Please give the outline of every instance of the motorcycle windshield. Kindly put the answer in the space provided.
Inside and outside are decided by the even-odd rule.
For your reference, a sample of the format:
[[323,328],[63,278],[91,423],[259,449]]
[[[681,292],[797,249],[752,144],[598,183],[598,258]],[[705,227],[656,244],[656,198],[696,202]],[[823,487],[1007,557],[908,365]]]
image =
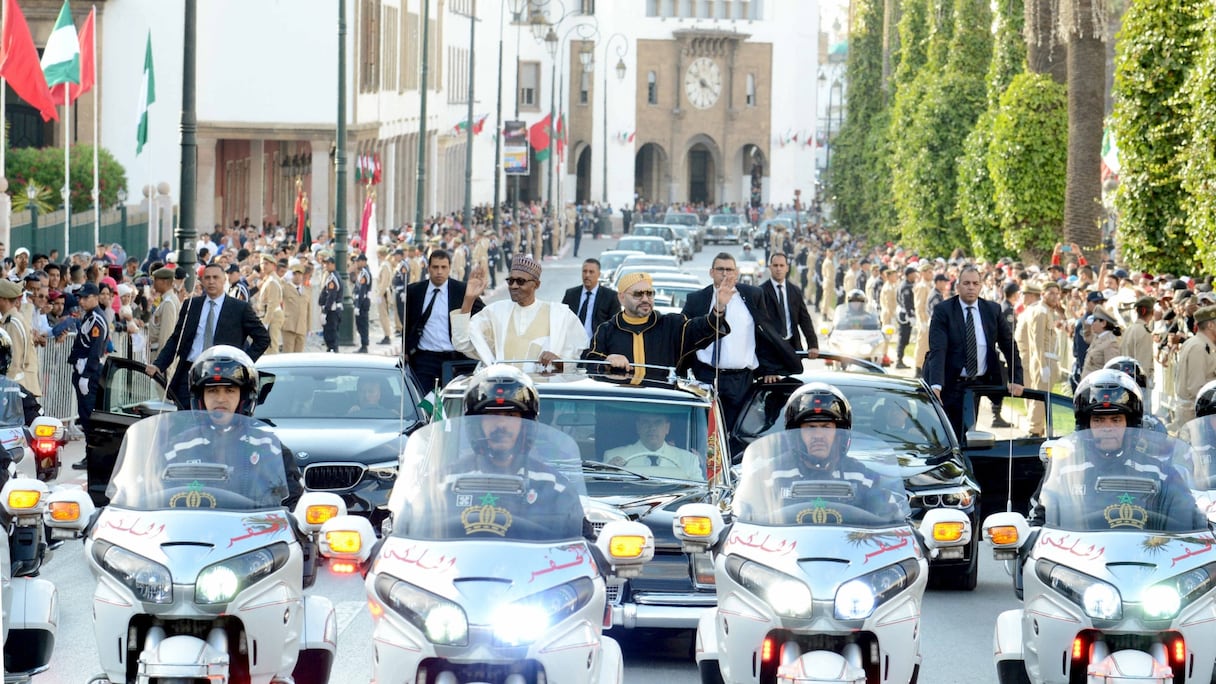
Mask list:
[[1043,444],[1043,450],[1048,460],[1038,500],[1046,527],[1078,531],[1187,532],[1207,529],[1206,517],[1199,509],[1191,491],[1194,473],[1192,450],[1185,442],[1163,433],[1144,429],[1116,427],[1101,427],[1077,432]]
[[0,427],[13,427],[25,425],[24,412],[20,384],[7,378],[0,378]]
[[146,418],[129,427],[122,442],[107,493],[112,505],[132,510],[211,509],[230,511],[261,510],[280,507],[288,492],[281,443],[267,424],[243,415],[194,411],[177,411]]
[[583,514],[581,498],[586,496],[579,446],[566,434],[545,424],[508,415],[491,415],[453,417],[427,426],[412,434],[404,451],[389,505],[394,521],[394,535],[423,540],[486,540],[503,539],[548,542],[581,539]]
[[806,427],[768,435],[748,446],[742,458],[740,479],[731,506],[737,519],[742,522],[769,526],[828,525],[855,527],[886,527],[906,523],[911,512],[901,476],[897,452],[879,438],[845,430],[817,427]]
[[856,302],[851,302],[844,305],[837,306],[834,316],[833,328],[837,330],[871,330],[876,331],[882,329],[878,316],[864,308],[864,303]]
[[1216,414],[1194,419],[1183,426],[1179,431],[1178,436],[1190,445],[1192,454],[1191,463],[1194,488],[1198,490],[1216,490]]

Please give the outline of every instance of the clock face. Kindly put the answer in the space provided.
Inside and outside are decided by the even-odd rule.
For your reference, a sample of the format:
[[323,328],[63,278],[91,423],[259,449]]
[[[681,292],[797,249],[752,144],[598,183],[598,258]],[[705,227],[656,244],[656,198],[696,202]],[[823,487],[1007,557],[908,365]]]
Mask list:
[[690,104],[699,109],[708,109],[716,103],[722,91],[722,81],[720,69],[715,61],[706,57],[701,57],[694,60],[688,67],[685,77],[685,88],[686,96]]

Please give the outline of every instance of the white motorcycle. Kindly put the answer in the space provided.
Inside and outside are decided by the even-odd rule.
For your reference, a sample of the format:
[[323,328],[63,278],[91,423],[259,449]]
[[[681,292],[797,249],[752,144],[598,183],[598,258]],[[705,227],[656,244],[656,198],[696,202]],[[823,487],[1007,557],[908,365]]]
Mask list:
[[1042,513],[1033,529],[1021,513],[997,513],[984,520],[984,537],[992,542],[996,558],[1012,561],[1022,608],[1000,614],[994,638],[994,656],[1000,683],[1067,684],[1071,682],[1191,684],[1212,682],[1216,650],[1216,538],[1191,492],[1192,452],[1184,442],[1155,431],[1107,427],[1083,431],[1044,443],[1040,450],[1048,464],[1039,495]]
[[[468,416],[430,424],[411,436],[398,471],[412,476],[398,479],[389,501],[391,531],[374,556],[366,584],[373,621],[374,681],[428,684],[539,684],[556,681],[587,684],[621,684],[623,668],[619,644],[601,633],[608,621],[605,577],[633,577],[654,554],[653,534],[641,523],[619,520],[606,523],[594,546],[583,538],[583,500],[586,496],[579,449],[571,438],[546,424],[516,418],[511,425],[520,431],[512,465],[499,472],[479,449],[503,417]],[[345,551],[349,541],[370,533],[356,529],[361,519],[346,516],[325,522],[320,540],[323,555],[341,561],[365,561],[368,554]]]
[[[62,489],[52,493],[44,518],[57,536],[85,535],[85,556],[97,581],[92,612],[103,673],[92,682],[248,682],[252,684],[325,682],[337,647],[333,605],[327,598],[303,594],[304,554],[295,527],[301,536],[318,531],[324,519],[341,511],[334,495],[305,495],[292,514],[281,506],[288,486],[281,456],[265,440],[263,422],[232,414],[224,424],[201,412],[183,411],[162,414],[134,423],[125,434],[109,489],[110,504],[94,516],[91,498],[81,489]],[[186,462],[182,452],[209,443],[207,462]]]
[[0,492],[2,507],[0,532],[5,536],[0,542],[0,596],[3,608],[2,625],[4,649],[4,680],[6,684],[29,681],[32,676],[49,668],[58,622],[57,590],[51,582],[36,577],[50,555],[43,533],[43,513],[49,493],[45,483],[29,478],[14,478],[7,481]]
[[[927,557],[946,547],[967,545],[972,531],[966,515],[954,509],[931,509],[917,531],[907,519],[910,513],[896,454],[880,439],[836,429],[831,447],[810,447],[802,440],[817,441],[828,431],[807,429],[776,433],[755,442],[744,452],[739,483],[731,505],[732,524],[725,526],[716,506],[690,503],[680,508],[672,527],[687,551],[714,550],[718,607],[700,620],[695,652],[702,683],[870,684],[915,682],[920,665],[921,605],[928,574]],[[812,451],[838,447],[847,449],[848,468],[812,468]]]

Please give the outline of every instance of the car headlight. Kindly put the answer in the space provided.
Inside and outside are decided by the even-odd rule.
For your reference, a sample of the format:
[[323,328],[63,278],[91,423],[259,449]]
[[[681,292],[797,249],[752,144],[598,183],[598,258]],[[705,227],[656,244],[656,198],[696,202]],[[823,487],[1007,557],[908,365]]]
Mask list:
[[467,618],[462,608],[455,603],[414,586],[387,574],[380,574],[373,585],[380,599],[423,633],[433,644],[460,646],[467,644],[468,630]]
[[588,604],[594,593],[594,584],[590,578],[583,577],[497,608],[491,618],[494,635],[499,642],[510,645],[528,644],[541,637],[549,626],[560,622],[580,610]]
[[1170,619],[1176,616],[1183,607],[1212,589],[1216,575],[1216,564],[1209,564],[1176,576],[1146,589],[1141,596],[1141,603],[1145,617],[1153,620]]
[[195,583],[195,602],[199,604],[220,604],[232,601],[241,591],[283,567],[290,556],[288,545],[282,541],[270,546],[255,550],[207,567],[200,572]]
[[842,584],[837,590],[834,602],[834,611],[837,619],[848,620],[861,620],[869,617],[876,608],[899,593],[917,577],[919,566],[912,560],[905,560],[859,577]]
[[796,578],[764,565],[732,555],[727,560],[725,565],[728,575],[746,589],[764,600],[779,615],[785,617],[809,619],[812,614],[812,595],[808,585]]
[[396,478],[398,471],[398,462],[395,460],[372,464],[368,468],[368,472],[373,476],[381,480],[390,480]]
[[146,603],[167,604],[172,603],[173,598],[172,579],[169,570],[164,566],[156,562],[128,551],[107,541],[96,541],[92,548],[93,559],[108,573],[132,591],[138,599]]
[[1122,616],[1121,596],[1113,585],[1052,561],[1040,560],[1036,566],[1036,572],[1041,580],[1048,584],[1051,588],[1083,608],[1088,617],[1103,620],[1119,620]]

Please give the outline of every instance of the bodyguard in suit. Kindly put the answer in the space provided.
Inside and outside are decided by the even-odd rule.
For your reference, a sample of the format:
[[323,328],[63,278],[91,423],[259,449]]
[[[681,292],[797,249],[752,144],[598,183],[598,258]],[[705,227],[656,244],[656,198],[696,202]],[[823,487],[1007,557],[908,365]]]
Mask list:
[[[457,351],[452,341],[450,313],[461,309],[466,293],[466,283],[450,278],[451,258],[446,250],[433,250],[428,259],[428,279],[409,284],[406,288],[403,343],[406,357],[424,395],[433,389],[442,377],[442,367],[445,362],[470,360],[467,356]],[[484,308],[484,302],[478,298],[471,309],[475,314]]]
[[792,346],[786,343],[768,314],[763,293],[759,287],[737,283],[739,272],[734,256],[724,252],[715,256],[710,271],[713,284],[688,295],[682,312],[687,319],[703,316],[714,306],[716,289],[734,287],[736,291],[726,308],[726,319],[730,332],[707,348],[698,351],[692,358],[691,369],[699,381],[712,385],[716,381],[728,429],[733,429],[753,378],[762,378],[767,382],[801,370],[801,363]]
[[249,304],[225,294],[226,282],[224,270],[217,262],[204,267],[201,279],[204,295],[187,299],[171,335],[156,357],[154,362],[145,368],[149,376],[166,372],[175,359],[177,364],[169,385],[182,409],[187,408],[190,394],[188,388],[188,372],[193,362],[204,350],[216,345],[228,345],[243,349],[255,362],[270,345],[270,335]]
[[[970,265],[961,268],[957,283],[958,294],[939,303],[932,309],[929,334],[929,348],[925,363],[925,379],[942,402],[960,444],[969,426],[963,422],[965,392],[969,386],[1007,384],[1010,396],[1021,396],[1023,387],[1023,371],[1011,328],[1001,313],[997,303],[979,298],[981,280],[978,270]],[[1008,376],[1000,365],[997,349],[1009,365]]]
[[597,259],[589,258],[582,263],[582,285],[567,289],[562,301],[582,322],[589,339],[593,339],[597,327],[622,310],[617,291],[610,288],[599,286],[599,280],[601,272],[601,264]]
[[784,339],[795,351],[808,350],[808,358],[816,358],[818,354],[818,344],[813,322],[799,288],[792,285],[788,280],[790,266],[788,257],[784,252],[773,253],[769,260],[769,270],[771,279],[761,284],[760,288],[765,296],[765,303],[769,316]]

